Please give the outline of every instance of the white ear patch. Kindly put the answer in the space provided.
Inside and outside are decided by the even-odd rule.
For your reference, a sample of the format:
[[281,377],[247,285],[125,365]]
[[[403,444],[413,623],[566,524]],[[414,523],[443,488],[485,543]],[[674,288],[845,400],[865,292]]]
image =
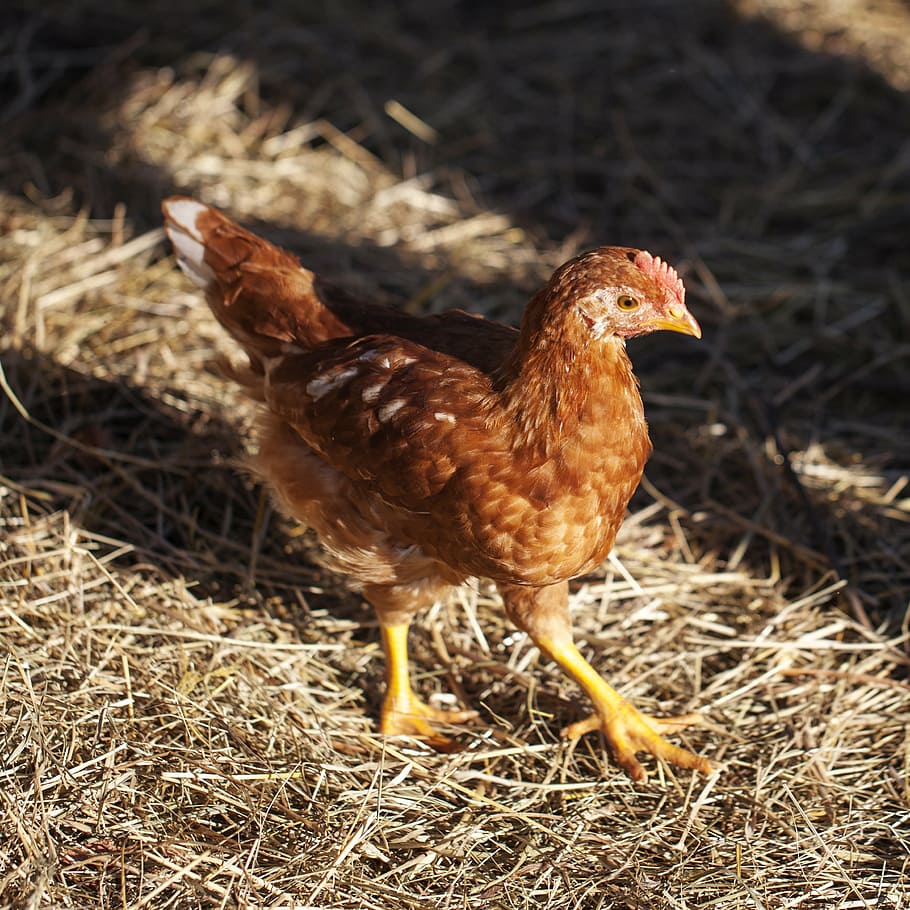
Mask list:
[[576,310],[579,316],[593,337],[601,339],[609,330],[608,321],[604,313],[604,304],[597,296],[584,297],[576,303]]
[[165,230],[174,247],[178,263],[182,271],[198,286],[205,288],[214,280],[214,273],[204,260],[205,248],[202,236],[196,228],[196,218],[202,212],[207,210],[207,206],[190,199],[170,201],[166,206],[168,220],[165,225]]

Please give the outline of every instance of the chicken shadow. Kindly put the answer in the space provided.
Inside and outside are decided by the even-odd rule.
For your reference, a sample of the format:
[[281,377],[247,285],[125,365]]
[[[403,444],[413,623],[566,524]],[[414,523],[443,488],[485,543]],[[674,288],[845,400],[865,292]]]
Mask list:
[[125,550],[118,563],[161,581],[181,578],[189,580],[194,598],[248,603],[279,599],[288,606],[282,618],[303,628],[307,622],[307,606],[328,608],[342,617],[362,619],[361,606],[334,577],[312,561],[312,544],[297,538],[239,466],[243,445],[236,425],[229,424],[218,410],[195,408],[185,400],[169,405],[166,390],[152,390],[126,381],[103,380],[63,365],[35,351],[0,348],[0,360],[9,394],[0,396],[0,474],[44,514],[67,509],[73,524],[105,548]]

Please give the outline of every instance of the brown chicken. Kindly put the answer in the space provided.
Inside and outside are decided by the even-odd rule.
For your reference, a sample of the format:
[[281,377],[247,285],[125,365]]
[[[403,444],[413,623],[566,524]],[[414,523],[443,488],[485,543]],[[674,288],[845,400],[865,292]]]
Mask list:
[[626,338],[665,329],[700,337],[700,328],[685,306],[683,284],[671,267],[644,251],[615,247],[599,248],[563,264],[528,304],[519,330],[458,311],[423,318],[358,299],[301,267],[295,257],[239,227],[217,210],[190,199],[174,196],[163,204],[166,228],[183,271],[204,290],[213,314],[247,353],[250,366],[234,375],[264,406],[253,464],[286,513],[317,532],[330,567],[351,577],[377,612],[386,659],[387,690],[381,712],[381,732],[418,737],[443,750],[454,746],[433,723],[462,723],[476,712],[433,710],[413,693],[408,676],[407,633],[412,616],[473,575],[495,581],[510,619],[587,692],[596,712],[562,731],[570,738],[601,730],[617,764],[637,780],[646,776],[635,754],[644,751],[679,766],[710,772],[709,761],[667,742],[661,734],[699,721],[698,714],[660,720],[638,712],[599,676],[573,643],[568,610],[568,580],[598,568],[610,551],[651,449],[637,382],[625,350]]

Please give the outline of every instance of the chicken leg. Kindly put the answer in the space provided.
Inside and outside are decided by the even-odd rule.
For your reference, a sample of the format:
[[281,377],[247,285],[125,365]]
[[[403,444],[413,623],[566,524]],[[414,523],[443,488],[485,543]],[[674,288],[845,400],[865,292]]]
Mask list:
[[414,693],[410,683],[407,638],[412,615],[428,603],[445,596],[451,586],[441,579],[427,578],[409,584],[387,585],[369,585],[364,587],[363,594],[374,608],[380,623],[381,637],[385,658],[386,692],[381,710],[380,732],[389,735],[409,736],[420,739],[438,751],[451,752],[460,750],[459,744],[436,730],[433,723],[460,724],[476,719],[478,712],[470,710],[453,711],[436,709],[426,704]]
[[381,633],[386,662],[386,692],[381,711],[380,732],[384,734],[409,736],[420,739],[438,751],[443,752],[459,751],[460,747],[457,742],[439,733],[433,726],[433,722],[453,724],[464,723],[477,718],[477,712],[470,710],[455,711],[435,709],[421,700],[412,690],[409,677],[407,647],[408,621],[391,625],[381,625]]
[[506,585],[499,586],[509,618],[520,628],[527,632],[542,651],[559,664],[563,671],[578,683],[590,698],[595,708],[594,714],[565,728],[561,733],[570,739],[576,739],[588,731],[601,730],[617,765],[638,782],[647,779],[646,771],[636,758],[636,752],[647,752],[672,764],[709,774],[712,769],[708,760],[667,742],[662,735],[700,722],[699,714],[689,714],[671,718],[654,718],[639,711],[619,695],[588,663],[573,642],[568,611],[568,584],[563,583],[544,588],[535,588]]

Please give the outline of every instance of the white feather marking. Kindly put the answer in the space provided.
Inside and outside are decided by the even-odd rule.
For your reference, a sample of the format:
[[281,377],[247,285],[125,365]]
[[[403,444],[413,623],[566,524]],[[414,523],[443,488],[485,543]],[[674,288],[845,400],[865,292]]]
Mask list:
[[456,424],[456,418],[453,414],[445,412],[434,412],[434,418],[438,421],[443,422],[447,422],[452,424]]
[[207,210],[209,207],[197,201],[188,199],[179,199],[166,202],[166,213],[168,218],[182,231],[201,243],[203,239],[197,228],[196,223],[198,215]]
[[385,355],[374,349],[367,349],[358,356],[358,360],[366,362],[378,362],[381,367],[387,369],[391,366],[389,358]]
[[387,422],[401,409],[408,403],[403,399],[395,399],[380,407],[377,412],[377,416],[380,422]]
[[[381,353],[375,349],[367,349],[358,356],[358,359],[367,362],[378,362],[381,367],[388,369],[393,366],[392,360],[389,355]],[[394,368],[400,368],[409,365],[415,362],[415,358],[406,355],[394,358]]]
[[208,207],[196,201],[180,199],[166,203],[166,212],[169,220],[165,225],[165,230],[174,247],[178,263],[182,271],[198,286],[205,288],[214,280],[214,272],[204,261],[205,248],[203,238],[196,226],[196,219],[201,212],[206,211]]
[[306,393],[315,401],[344,384],[359,373],[359,369],[355,367],[349,367],[340,371],[333,371],[310,380],[305,387]]
[[377,401],[384,387],[385,383],[378,383],[364,388],[361,394],[363,402],[367,404],[372,404]]
[[193,238],[177,230],[172,230],[167,232],[175,249],[178,265],[191,281],[200,287],[205,288],[214,280],[215,275],[213,271],[204,261],[204,245]]

